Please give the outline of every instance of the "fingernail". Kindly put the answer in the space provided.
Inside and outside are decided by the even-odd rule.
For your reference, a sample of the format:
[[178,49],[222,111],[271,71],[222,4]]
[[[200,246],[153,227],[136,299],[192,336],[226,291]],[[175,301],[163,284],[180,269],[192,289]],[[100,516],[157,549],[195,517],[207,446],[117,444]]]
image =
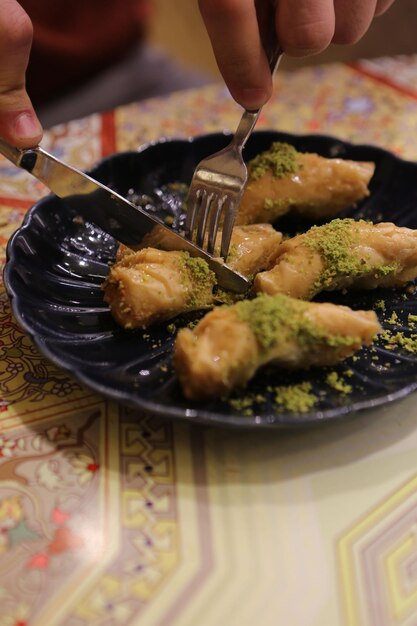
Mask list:
[[28,138],[37,137],[42,134],[42,129],[40,124],[36,117],[30,113],[24,112],[19,115],[15,120],[14,125],[14,130],[16,134],[23,138]]

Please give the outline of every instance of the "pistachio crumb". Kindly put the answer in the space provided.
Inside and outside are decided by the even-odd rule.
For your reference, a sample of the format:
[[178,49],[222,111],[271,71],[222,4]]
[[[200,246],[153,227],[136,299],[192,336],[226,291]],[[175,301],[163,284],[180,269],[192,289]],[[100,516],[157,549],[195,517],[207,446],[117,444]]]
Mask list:
[[229,399],[229,403],[232,408],[241,413],[245,416],[249,416],[253,415],[253,406],[254,400],[252,395],[248,395],[241,398]]
[[335,390],[343,394],[349,394],[352,390],[352,386],[344,381],[343,378],[335,371],[333,371],[326,376],[326,383]]
[[275,393],[274,401],[276,405],[292,412],[303,413],[307,412],[317,403],[318,399],[316,395],[312,391],[312,384],[306,381],[298,384],[282,386],[278,386],[274,389]]
[[417,334],[413,333],[409,336],[407,336],[402,332],[396,332],[395,334],[390,330],[386,329],[380,336],[382,341],[386,342],[384,345],[385,349],[393,350],[397,347],[402,348],[408,352],[415,354],[417,354]]
[[398,323],[398,318],[399,320],[397,313],[394,311],[391,315],[386,321],[386,322],[390,324],[394,324]]
[[411,328],[415,328],[415,327],[417,323],[417,315],[409,314],[408,317],[408,323]]

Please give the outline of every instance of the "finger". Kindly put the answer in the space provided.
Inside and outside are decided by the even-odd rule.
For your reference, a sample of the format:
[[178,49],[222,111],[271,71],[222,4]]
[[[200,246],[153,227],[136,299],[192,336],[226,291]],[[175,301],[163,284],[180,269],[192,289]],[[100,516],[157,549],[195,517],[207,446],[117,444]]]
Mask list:
[[277,32],[279,41],[286,54],[293,56],[306,56],[318,53],[326,48],[331,42],[334,32],[335,20],[333,4],[333,0],[299,0],[295,3],[291,0],[278,0],[277,11]]
[[29,56],[32,38],[32,25],[30,19],[19,4],[13,0],[0,0],[0,136],[16,147],[30,147],[38,144],[42,136],[42,129],[25,89],[25,74]]
[[375,12],[376,17],[377,16],[381,15],[385,12],[386,12],[389,7],[393,4],[395,0],[378,0]]
[[377,4],[377,0],[334,0],[335,13],[336,21],[333,42],[339,44],[352,44],[358,41],[367,31],[374,17]]
[[263,105],[271,95],[272,87],[271,72],[262,45],[258,27],[254,0],[199,0],[200,11],[210,39],[219,69],[234,99],[247,109],[255,109]]

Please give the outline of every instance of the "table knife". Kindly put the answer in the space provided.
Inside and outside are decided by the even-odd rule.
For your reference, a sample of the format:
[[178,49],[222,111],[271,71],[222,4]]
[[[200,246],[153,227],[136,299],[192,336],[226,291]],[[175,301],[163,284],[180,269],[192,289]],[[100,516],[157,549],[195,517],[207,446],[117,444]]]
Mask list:
[[249,280],[233,270],[221,261],[171,229],[162,222],[113,190],[81,171],[65,163],[38,146],[30,149],[16,149],[0,139],[0,153],[17,166],[30,173],[63,200],[63,206],[74,207],[83,218],[93,222],[120,242],[132,247],[141,243],[143,237],[157,225],[167,231],[170,237],[175,238],[175,246],[178,250],[187,251],[191,255],[204,259],[216,276],[219,286],[235,292],[244,293],[250,286]]

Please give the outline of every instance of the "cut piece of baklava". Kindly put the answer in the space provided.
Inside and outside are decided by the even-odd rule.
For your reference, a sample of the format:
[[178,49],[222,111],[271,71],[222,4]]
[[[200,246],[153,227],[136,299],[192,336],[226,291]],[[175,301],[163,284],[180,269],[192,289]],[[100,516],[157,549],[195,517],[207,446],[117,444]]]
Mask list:
[[174,349],[174,366],[185,396],[190,399],[201,400],[225,395],[236,387],[244,387],[260,367],[270,362],[285,369],[301,369],[313,366],[330,366],[351,355],[365,345],[369,345],[381,328],[373,311],[354,311],[347,307],[326,303],[309,303],[282,295],[270,296],[262,294],[252,300],[246,300],[230,306],[221,306],[206,314],[193,330],[187,328],[179,330]]
[[[277,250],[282,238],[282,234],[274,229],[270,224],[253,224],[244,226],[236,226],[232,233],[227,263],[232,269],[246,276],[251,276],[258,272],[271,266],[272,261],[276,256]],[[156,226],[153,230],[144,237],[142,245],[165,250],[178,250],[178,239],[172,237],[167,229]],[[214,256],[219,255],[220,244],[222,235],[221,229],[217,235]],[[120,254],[126,254],[122,247]]]
[[283,293],[300,299],[310,299],[323,290],[329,291],[346,288],[371,289],[378,287],[399,287],[412,280],[417,276],[417,231],[389,223],[374,224],[364,221],[355,221],[351,219],[336,219],[322,226],[312,228],[303,234],[287,240],[279,246],[276,263],[272,269],[258,274],[254,282],[254,291],[270,294]]
[[[155,227],[152,232],[145,236],[143,244],[148,246],[136,251],[124,245],[120,245],[117,252],[116,260],[104,285],[105,298],[116,321],[126,328],[146,327],[154,323],[169,319],[181,313],[212,307],[215,301],[233,300],[239,296],[216,290],[215,298],[212,291],[216,284],[215,277],[204,260],[190,257],[187,252],[171,249],[177,246],[177,239],[170,237],[166,229]],[[258,224],[235,228],[232,237],[228,260],[229,267],[246,276],[251,276],[260,270],[270,267],[283,236],[269,224]]]
[[113,265],[103,286],[105,302],[109,304],[112,315],[119,324],[125,328],[145,328],[154,323],[167,320],[181,313],[210,307],[213,303],[213,289],[216,283],[215,276],[204,260],[190,257],[187,252],[163,251],[151,248],[146,248],[135,252],[127,251],[121,255],[120,260]]
[[301,153],[287,143],[275,142],[268,151],[261,153],[248,163],[248,182],[238,212],[236,224],[246,224],[265,222],[271,223],[281,216],[291,211],[312,220],[320,220],[334,216],[344,209],[353,205],[369,195],[368,185],[376,167],[370,162],[360,162],[337,158],[326,158],[313,153]]

